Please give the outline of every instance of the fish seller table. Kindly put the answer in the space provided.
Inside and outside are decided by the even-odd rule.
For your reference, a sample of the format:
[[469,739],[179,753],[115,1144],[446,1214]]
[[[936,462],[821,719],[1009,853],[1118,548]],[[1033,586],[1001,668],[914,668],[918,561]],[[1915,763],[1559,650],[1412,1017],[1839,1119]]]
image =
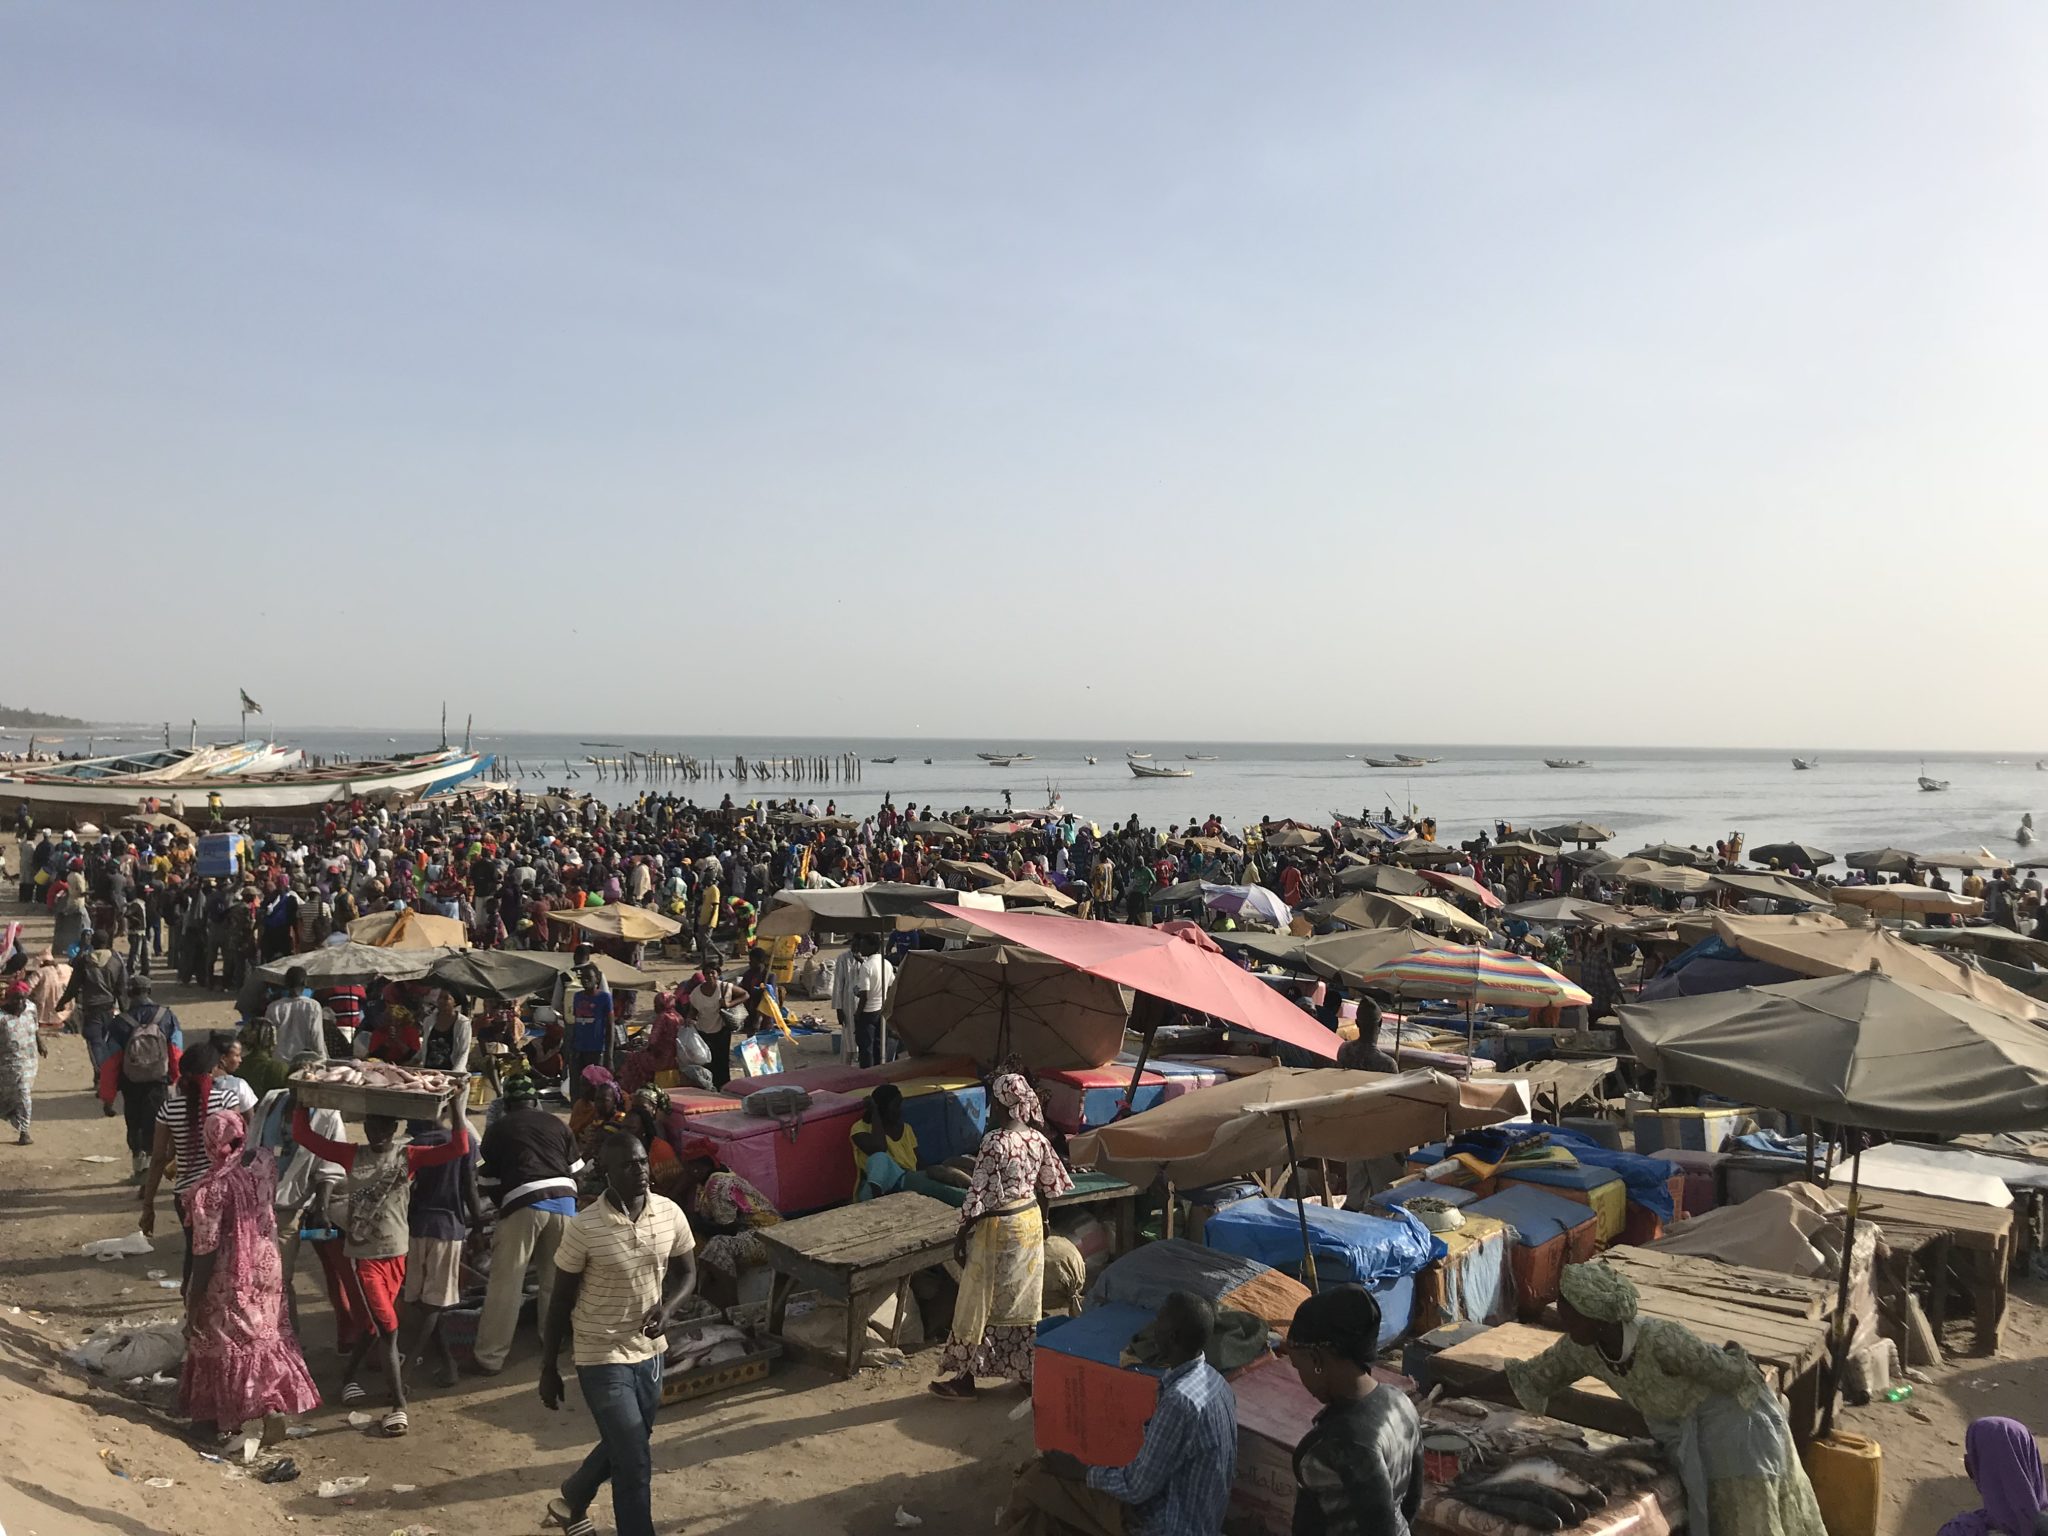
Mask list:
[[1892,1251],[1917,1264],[1932,1282],[1928,1319],[1939,1341],[1946,1318],[1949,1276],[1952,1270],[1972,1299],[1978,1353],[1995,1354],[1999,1346],[2007,1301],[2014,1218],[2012,1209],[1880,1189],[1862,1191],[1860,1213],[1879,1227]]
[[1066,1194],[1052,1198],[1048,1203],[1052,1210],[1096,1204],[1108,1205],[1115,1235],[1115,1255],[1121,1256],[1132,1251],[1136,1242],[1136,1203],[1139,1192],[1133,1185],[1110,1175],[1083,1171],[1074,1173],[1074,1188]]
[[947,1261],[960,1228],[960,1211],[946,1203],[921,1194],[901,1192],[784,1222],[756,1231],[774,1273],[767,1332],[782,1337],[790,1294],[800,1284],[847,1306],[846,1377],[859,1373],[867,1313],[860,1301],[893,1285],[897,1301],[896,1322],[888,1341],[895,1346],[911,1276]]

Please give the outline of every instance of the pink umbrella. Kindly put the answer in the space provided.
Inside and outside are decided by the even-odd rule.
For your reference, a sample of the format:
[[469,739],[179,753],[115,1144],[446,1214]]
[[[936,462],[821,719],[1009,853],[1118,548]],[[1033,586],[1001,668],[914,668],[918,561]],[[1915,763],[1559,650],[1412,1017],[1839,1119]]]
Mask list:
[[1489,888],[1470,878],[1435,870],[1424,869],[1417,871],[1423,879],[1442,888],[1458,892],[1475,898],[1486,908],[1497,909],[1503,906],[1502,900]]
[[1339,1041],[1336,1035],[1227,958],[1206,935],[1189,923],[1147,928],[1017,911],[997,912],[947,906],[943,915],[1050,956],[1068,966],[1200,1011],[1329,1060],[1335,1060]]

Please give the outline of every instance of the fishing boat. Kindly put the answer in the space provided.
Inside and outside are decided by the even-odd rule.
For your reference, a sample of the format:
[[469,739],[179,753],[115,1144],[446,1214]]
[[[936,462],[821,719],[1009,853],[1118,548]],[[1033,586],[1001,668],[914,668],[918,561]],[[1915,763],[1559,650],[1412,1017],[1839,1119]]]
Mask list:
[[1924,792],[1940,792],[1949,790],[1951,786],[1950,781],[1932,778],[1923,774],[1917,778],[1918,788]]
[[893,755],[887,756],[876,756],[869,760],[878,764],[893,764],[897,762],[897,757]]
[[1026,762],[1034,760],[1032,754],[1016,751],[1006,752],[980,752],[975,755],[985,761],[997,766],[1007,766],[1014,762]]
[[1188,753],[1183,755],[1186,761],[1206,762],[1218,760],[1216,754],[1204,754]]
[[1096,765],[1098,760],[1096,756],[1092,755],[1088,755],[1084,758],[1087,765]]
[[1140,761],[1145,760],[1150,760],[1154,754],[1147,752],[1139,752],[1127,750],[1126,756],[1128,760]]
[[1143,779],[1185,779],[1194,777],[1193,769],[1162,767],[1136,761],[1131,761],[1126,764],[1134,776]]
[[1562,759],[1543,758],[1546,768],[1557,769],[1579,769],[1588,766],[1587,760]]
[[[143,754],[142,758],[177,758],[169,763],[122,759],[65,764],[56,769],[0,776],[0,801],[26,802],[48,821],[97,815],[105,819],[133,812],[148,802],[180,803],[193,812],[217,804],[223,818],[284,822],[312,814],[320,808],[360,797],[409,801],[446,790],[487,770],[494,757],[451,748],[402,758],[370,759],[308,770],[299,751],[263,743],[242,743],[223,749]],[[226,767],[216,754],[231,755]]]
[[1791,759],[1794,770],[1811,770],[1818,765],[1818,758],[1802,758],[1795,756]]
[[1406,754],[1396,754],[1396,762],[1402,766],[1425,766],[1440,763],[1442,759],[1434,757],[1415,756]]
[[1367,756],[1364,760],[1366,766],[1374,768],[1390,768],[1404,766],[1398,758],[1380,758]]

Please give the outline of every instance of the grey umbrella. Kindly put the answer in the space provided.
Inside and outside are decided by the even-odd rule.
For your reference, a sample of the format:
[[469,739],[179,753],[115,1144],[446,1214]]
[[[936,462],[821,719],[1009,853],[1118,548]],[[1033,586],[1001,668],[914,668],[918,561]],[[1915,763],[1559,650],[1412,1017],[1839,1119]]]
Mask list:
[[1605,827],[1585,821],[1579,821],[1541,829],[1538,835],[1555,842],[1562,843],[1568,842],[1584,844],[1605,842],[1614,838],[1614,833]]
[[1646,859],[1674,866],[1697,867],[1709,862],[1710,856],[1697,849],[1666,843],[1659,843],[1649,845],[1632,853],[1629,857]]
[[1917,856],[1911,852],[1889,847],[1845,854],[1843,861],[1848,868],[1880,873],[1907,873],[1917,866]]
[[1796,842],[1766,844],[1748,850],[1748,857],[1753,862],[1761,864],[1777,864],[1787,867],[1795,866],[1811,870],[1817,869],[1836,862],[1836,856],[1828,851]]
[[1344,891],[1365,890],[1397,895],[1428,895],[1435,889],[1430,882],[1412,871],[1385,865],[1364,864],[1350,867],[1339,872],[1335,881],[1336,888]]

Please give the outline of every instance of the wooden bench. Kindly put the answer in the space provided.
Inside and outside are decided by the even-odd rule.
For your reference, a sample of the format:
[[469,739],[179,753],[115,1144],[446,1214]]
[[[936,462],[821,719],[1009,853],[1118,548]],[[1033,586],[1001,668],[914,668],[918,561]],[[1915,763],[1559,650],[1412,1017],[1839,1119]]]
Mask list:
[[2007,1302],[2014,1220],[2014,1211],[1960,1201],[1880,1189],[1862,1190],[1860,1214],[1881,1229],[1890,1248],[1918,1264],[1931,1281],[1929,1321],[1939,1342],[1945,1322],[1951,1271],[1961,1280],[1973,1303],[1975,1345],[1980,1355],[1998,1352]]
[[1132,1251],[1136,1244],[1136,1202],[1140,1192],[1135,1186],[1109,1175],[1083,1171],[1074,1174],[1075,1188],[1064,1195],[1052,1198],[1047,1204],[1051,1210],[1098,1204],[1111,1206],[1109,1214],[1114,1233],[1114,1254],[1119,1257]]
[[897,1343],[911,1276],[944,1263],[951,1256],[960,1225],[960,1211],[944,1202],[921,1194],[901,1192],[761,1228],[756,1233],[775,1272],[771,1292],[768,1331],[782,1337],[789,1298],[798,1283],[847,1306],[845,1375],[849,1378],[859,1372],[866,1322],[865,1299],[893,1286],[897,1303],[896,1322],[888,1335],[891,1346]]

